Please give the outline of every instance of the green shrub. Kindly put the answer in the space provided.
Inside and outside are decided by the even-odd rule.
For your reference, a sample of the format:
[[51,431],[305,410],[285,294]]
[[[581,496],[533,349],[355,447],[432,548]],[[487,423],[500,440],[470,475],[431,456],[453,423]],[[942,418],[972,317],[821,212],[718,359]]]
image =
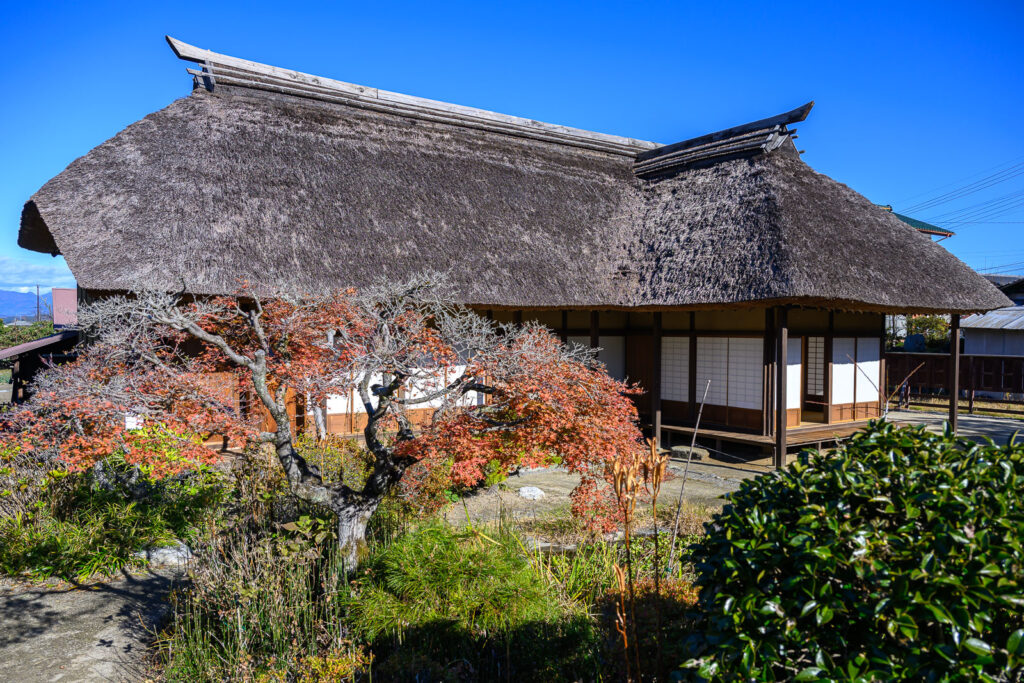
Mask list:
[[381,664],[379,676],[388,680],[411,680],[422,675],[430,679],[523,680],[570,680],[595,678],[596,633],[586,612],[567,601],[539,565],[530,563],[515,539],[495,540],[472,531],[462,532],[446,527],[430,526],[403,536],[368,560],[358,579],[358,589],[348,603],[348,619],[356,634],[367,640]]
[[899,429],[886,422],[875,422],[837,451],[825,455],[807,451],[786,469],[745,482],[694,550],[705,615],[702,659],[689,662],[709,678],[754,680],[1021,680],[1024,654],[1024,446],[996,447],[929,433],[920,428]]
[[[0,518],[0,572],[11,575],[27,575],[37,578],[52,576],[82,580],[94,574],[111,574],[125,567],[142,563],[133,553],[151,546],[167,545],[178,539],[189,540],[216,515],[224,494],[221,478],[209,471],[203,470],[179,479],[146,483],[144,495],[126,489],[126,484],[108,481],[106,489],[98,487],[93,474],[68,475],[60,471],[51,472],[46,486],[40,486],[41,495],[31,507]],[[112,469],[124,465],[111,462]]]

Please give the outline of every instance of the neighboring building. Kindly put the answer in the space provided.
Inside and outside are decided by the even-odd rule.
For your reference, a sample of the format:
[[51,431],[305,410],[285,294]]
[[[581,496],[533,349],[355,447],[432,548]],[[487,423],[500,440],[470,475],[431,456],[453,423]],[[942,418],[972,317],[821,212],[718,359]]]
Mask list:
[[986,274],[982,276],[993,284],[1017,305],[1024,305],[1024,277],[1017,275],[992,275]]
[[923,234],[939,237],[939,241],[955,235],[955,233],[946,229],[928,223],[924,221],[897,213],[893,209],[892,205],[875,205],[883,209],[892,213],[895,217]]
[[39,370],[52,364],[63,362],[73,357],[73,348],[78,340],[78,331],[69,330],[11,347],[0,349],[0,360],[11,367],[11,379],[12,387],[10,401],[20,402],[28,398],[27,389],[32,379]]
[[54,327],[58,329],[66,327],[72,327],[77,324],[77,288],[52,288],[53,320]]
[[[585,131],[363,87],[228,57],[168,39],[179,58],[195,62],[193,93],[132,125],[76,161],[37,192],[24,206],[18,244],[33,250],[64,255],[85,297],[145,287],[201,294],[231,293],[242,278],[263,289],[363,286],[385,273],[401,278],[425,269],[450,271],[463,302],[500,320],[536,319],[566,337],[599,347],[610,372],[639,382],[649,392],[640,405],[649,425],[686,432],[692,424],[707,381],[711,381],[702,426],[718,437],[774,447],[780,461],[787,446],[847,435],[880,413],[885,314],[898,312],[962,314],[1006,306],[1006,297],[927,236],[801,161],[790,126],[805,119],[811,107],[669,145]],[[330,405],[344,417],[351,409],[342,396]]]
[[1024,356],[1024,306],[1013,306],[995,310],[982,314],[965,317],[962,322],[964,341],[963,353],[968,354],[1009,356]]

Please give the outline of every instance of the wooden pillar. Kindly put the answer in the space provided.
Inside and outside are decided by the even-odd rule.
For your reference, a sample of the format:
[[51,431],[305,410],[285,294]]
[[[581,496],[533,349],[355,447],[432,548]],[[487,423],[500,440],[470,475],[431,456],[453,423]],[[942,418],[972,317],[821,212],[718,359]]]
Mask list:
[[777,308],[775,376],[776,399],[775,404],[776,429],[775,434],[775,468],[785,467],[786,461],[787,437],[787,377],[788,325],[788,310],[784,307]]
[[831,424],[833,420],[832,393],[833,379],[833,353],[834,331],[834,312],[829,311],[828,326],[824,346],[825,364],[824,387],[823,387],[825,407],[825,420],[826,424]]
[[561,310],[561,324],[560,337],[563,344],[567,343],[568,333],[567,335],[568,325],[568,310]]
[[689,398],[690,415],[690,419],[695,421],[698,409],[699,400],[696,394],[697,390],[697,347],[696,314],[691,311],[689,315],[689,325],[690,331],[688,357],[688,386],[687,390]]
[[599,333],[600,329],[599,324],[599,311],[592,311],[590,317],[590,348],[596,348],[600,346],[599,339]]
[[949,408],[949,421],[952,431],[956,433],[958,426],[958,411],[960,356],[960,314],[952,314],[950,328],[950,356],[948,385],[950,401]]
[[763,337],[762,375],[763,379],[762,396],[762,433],[766,436],[774,435],[774,372],[775,350],[775,309],[770,307],[765,309],[765,319]]
[[658,447],[661,448],[661,426],[662,422],[661,389],[662,336],[662,313],[656,311],[653,315],[652,332],[652,365],[650,395],[650,405],[652,420],[652,435]]
[[517,325],[521,325],[523,322],[523,310],[515,310],[513,313],[513,322]]
[[879,344],[880,362],[878,382],[879,382],[879,389],[878,406],[876,416],[880,418],[884,414],[887,407],[888,394],[887,381],[886,354],[886,316],[882,315],[881,336]]

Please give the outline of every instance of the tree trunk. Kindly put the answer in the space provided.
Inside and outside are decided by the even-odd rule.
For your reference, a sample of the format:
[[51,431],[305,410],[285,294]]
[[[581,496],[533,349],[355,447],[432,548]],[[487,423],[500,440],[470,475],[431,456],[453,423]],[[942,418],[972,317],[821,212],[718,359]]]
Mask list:
[[379,503],[376,501],[371,504],[340,504],[336,509],[338,524],[337,530],[339,551],[346,572],[353,572],[366,557],[367,551],[366,530],[369,519]]
[[313,406],[313,413],[316,430],[316,436],[319,441],[324,441],[327,437],[327,428],[324,410],[322,405],[318,404]]

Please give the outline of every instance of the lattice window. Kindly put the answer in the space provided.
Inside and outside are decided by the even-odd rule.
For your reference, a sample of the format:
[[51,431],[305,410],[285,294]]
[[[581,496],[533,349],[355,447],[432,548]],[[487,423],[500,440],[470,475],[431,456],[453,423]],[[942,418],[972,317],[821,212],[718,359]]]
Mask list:
[[824,396],[824,369],[825,361],[824,357],[825,341],[823,337],[807,337],[807,348],[806,393],[813,396]]

